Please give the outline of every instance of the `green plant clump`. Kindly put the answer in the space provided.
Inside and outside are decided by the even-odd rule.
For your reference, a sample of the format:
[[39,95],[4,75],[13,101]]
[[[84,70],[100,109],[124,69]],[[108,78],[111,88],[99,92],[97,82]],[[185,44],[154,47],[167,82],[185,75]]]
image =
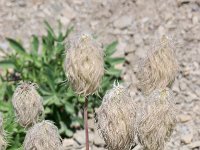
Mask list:
[[[70,87],[66,78],[63,66],[66,50],[66,41],[73,28],[69,28],[64,32],[61,24],[59,22],[58,33],[56,33],[50,25],[46,21],[45,24],[47,34],[40,37],[33,34],[29,49],[25,49],[23,45],[18,41],[10,38],[6,38],[9,43],[11,49],[10,53],[0,49],[5,55],[0,62],[1,73],[0,76],[0,111],[3,113],[6,120],[4,124],[6,132],[8,130],[8,141],[10,145],[8,148],[10,150],[19,148],[24,138],[24,130],[15,123],[13,110],[11,103],[12,96],[17,85],[21,80],[26,81],[31,81],[38,84],[40,88],[38,89],[40,94],[44,99],[45,113],[46,119],[52,120],[59,129],[59,133],[64,137],[68,137],[72,136],[75,130],[83,126],[83,120],[82,113],[84,98],[76,95]],[[98,94],[93,95],[89,97],[88,112],[93,112],[94,108],[99,106],[102,98],[106,91],[112,87],[112,83],[116,80],[120,81],[121,70],[117,69],[115,66],[124,62],[124,58],[116,58],[112,57],[116,50],[117,43],[116,41],[104,47],[105,74],[102,81]]]

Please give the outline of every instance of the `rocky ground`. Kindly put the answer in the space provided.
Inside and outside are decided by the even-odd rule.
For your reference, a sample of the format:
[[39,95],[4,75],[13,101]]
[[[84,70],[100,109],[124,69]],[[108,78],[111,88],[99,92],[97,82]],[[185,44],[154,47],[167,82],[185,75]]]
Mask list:
[[[138,61],[145,56],[147,51],[151,48],[154,43],[161,35],[166,34],[173,39],[176,47],[176,52],[180,67],[180,71],[173,87],[173,90],[176,96],[176,100],[177,106],[180,110],[179,115],[179,122],[173,135],[171,140],[167,145],[166,150],[188,150],[192,149],[196,150],[200,149],[200,0],[112,0],[53,0],[49,1],[45,0],[0,0],[0,47],[7,48],[8,46],[4,38],[7,37],[19,38],[26,42],[32,34],[40,34],[44,32],[43,21],[45,19],[56,26],[56,20],[60,19],[65,26],[72,25],[81,31],[90,31],[97,35],[99,40],[104,44],[109,43],[116,39],[119,41],[118,50],[115,56],[125,56],[127,61],[124,69],[124,73],[123,77],[126,83],[131,83],[131,94],[138,102],[141,98],[141,94],[137,90],[135,86],[137,80],[134,74]],[[64,142],[66,149],[84,149],[84,131],[77,131],[72,139],[65,139]],[[90,120],[90,130],[91,150],[103,149],[104,142],[99,137],[93,125],[93,120]]]

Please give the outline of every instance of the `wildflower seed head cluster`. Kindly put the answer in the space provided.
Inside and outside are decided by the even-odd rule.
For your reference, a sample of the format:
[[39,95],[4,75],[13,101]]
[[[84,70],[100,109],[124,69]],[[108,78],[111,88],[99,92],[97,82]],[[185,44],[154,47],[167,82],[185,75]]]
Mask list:
[[64,64],[64,68],[66,72],[67,77],[71,85],[76,92],[77,94],[87,96],[96,92],[96,91],[99,87],[102,78],[104,74],[104,58],[103,60],[104,55],[103,50],[101,47],[90,35],[86,34],[81,34],[76,40],[71,42],[71,46],[67,52],[66,59]]
[[63,150],[62,147],[62,143],[60,135],[59,136],[58,128],[50,121],[49,121],[46,120],[36,124],[29,129],[25,137],[25,139],[23,145],[25,150],[34,150],[32,149],[41,150]]
[[154,49],[150,52],[148,56],[144,59],[139,72],[138,71],[139,86],[143,92],[143,93],[147,95],[151,93],[153,90],[161,88],[170,87],[175,79],[178,69],[178,65],[174,50],[174,46],[170,40],[165,36],[163,36],[160,40],[158,44],[156,44]]
[[140,143],[143,145],[146,150],[163,150],[164,148],[165,143],[170,137],[175,126],[177,121],[176,118],[176,110],[172,91],[170,89],[166,88],[161,90],[156,90],[149,95],[146,99],[145,105],[141,109],[140,116],[138,117],[137,124],[137,131]]
[[39,94],[36,89],[37,88],[36,84],[28,82],[24,82],[19,85],[18,86],[15,91],[12,99],[12,103],[14,108],[16,117],[19,124],[22,126],[26,127],[36,123],[39,121],[40,117],[43,113],[44,110],[42,102],[42,98]]
[[136,112],[136,106],[134,102],[130,96],[128,90],[124,86],[120,85],[114,85],[113,89],[107,92],[103,98],[102,104],[101,105],[96,113],[96,124],[100,134],[103,138],[109,150],[128,150],[131,146],[133,143],[135,135],[134,131],[135,125],[134,127]]

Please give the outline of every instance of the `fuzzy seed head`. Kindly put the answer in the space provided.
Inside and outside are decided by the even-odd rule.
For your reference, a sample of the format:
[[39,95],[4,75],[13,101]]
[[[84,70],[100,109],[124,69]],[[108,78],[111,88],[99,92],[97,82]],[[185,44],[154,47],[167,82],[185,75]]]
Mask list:
[[163,150],[165,145],[165,143],[170,137],[172,133],[177,121],[176,116],[176,112],[175,105],[173,101],[174,100],[172,94],[172,93],[169,89],[166,89],[162,90],[156,90],[148,97],[145,105],[141,110],[140,114],[137,117],[137,128],[138,138],[141,144],[144,146],[145,150]]
[[114,86],[111,90],[107,92],[103,99],[103,101],[101,105],[97,111],[95,117],[97,128],[99,131],[100,135],[104,140],[109,150],[129,150],[129,149],[133,143],[135,135],[134,131],[135,125],[134,127],[136,115],[136,106],[134,102],[130,96],[126,88],[120,85],[116,85],[118,86]]
[[145,95],[146,94],[150,94],[153,90],[161,88],[170,87],[175,79],[178,69],[178,65],[174,50],[174,47],[171,41],[165,36],[163,36],[160,40],[160,41],[155,47],[143,62],[143,63],[137,76],[140,82],[139,81],[139,86]]
[[23,142],[24,150],[62,150],[62,146],[61,137],[59,136],[58,129],[52,122],[48,121],[44,120],[46,121],[43,121],[34,125],[34,126],[29,129],[25,137],[24,144]]
[[27,126],[37,123],[38,120],[39,122],[40,117],[43,113],[44,109],[43,107],[42,100],[41,96],[39,94],[36,89],[36,84],[32,83],[24,82],[17,87],[15,91],[12,99],[12,103],[15,111],[15,115],[19,124],[26,127]]
[[77,40],[72,42],[70,48],[67,53],[65,62],[64,64],[64,68],[69,81],[70,81],[71,85],[76,92],[78,94],[82,94],[85,96],[92,94],[97,90],[100,84],[102,78],[104,74],[104,67],[103,50],[92,38],[92,37],[86,34],[82,34]]
[[7,145],[7,143],[4,137],[5,137],[5,133],[3,129],[3,118],[0,112],[0,150],[5,150]]

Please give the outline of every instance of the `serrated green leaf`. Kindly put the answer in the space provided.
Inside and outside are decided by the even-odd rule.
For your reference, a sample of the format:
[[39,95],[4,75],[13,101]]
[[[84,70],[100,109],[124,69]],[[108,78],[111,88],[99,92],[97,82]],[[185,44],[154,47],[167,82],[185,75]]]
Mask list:
[[114,68],[109,68],[106,72],[106,74],[114,76],[119,77],[121,73],[121,70]]
[[121,57],[115,57],[113,58],[109,58],[105,61],[107,61],[111,64],[113,65],[120,64],[124,63],[125,59]]
[[106,47],[105,51],[106,57],[111,56],[113,54],[115,54],[113,53],[117,50],[116,49],[118,43],[119,42],[115,41],[113,42],[107,46]]

